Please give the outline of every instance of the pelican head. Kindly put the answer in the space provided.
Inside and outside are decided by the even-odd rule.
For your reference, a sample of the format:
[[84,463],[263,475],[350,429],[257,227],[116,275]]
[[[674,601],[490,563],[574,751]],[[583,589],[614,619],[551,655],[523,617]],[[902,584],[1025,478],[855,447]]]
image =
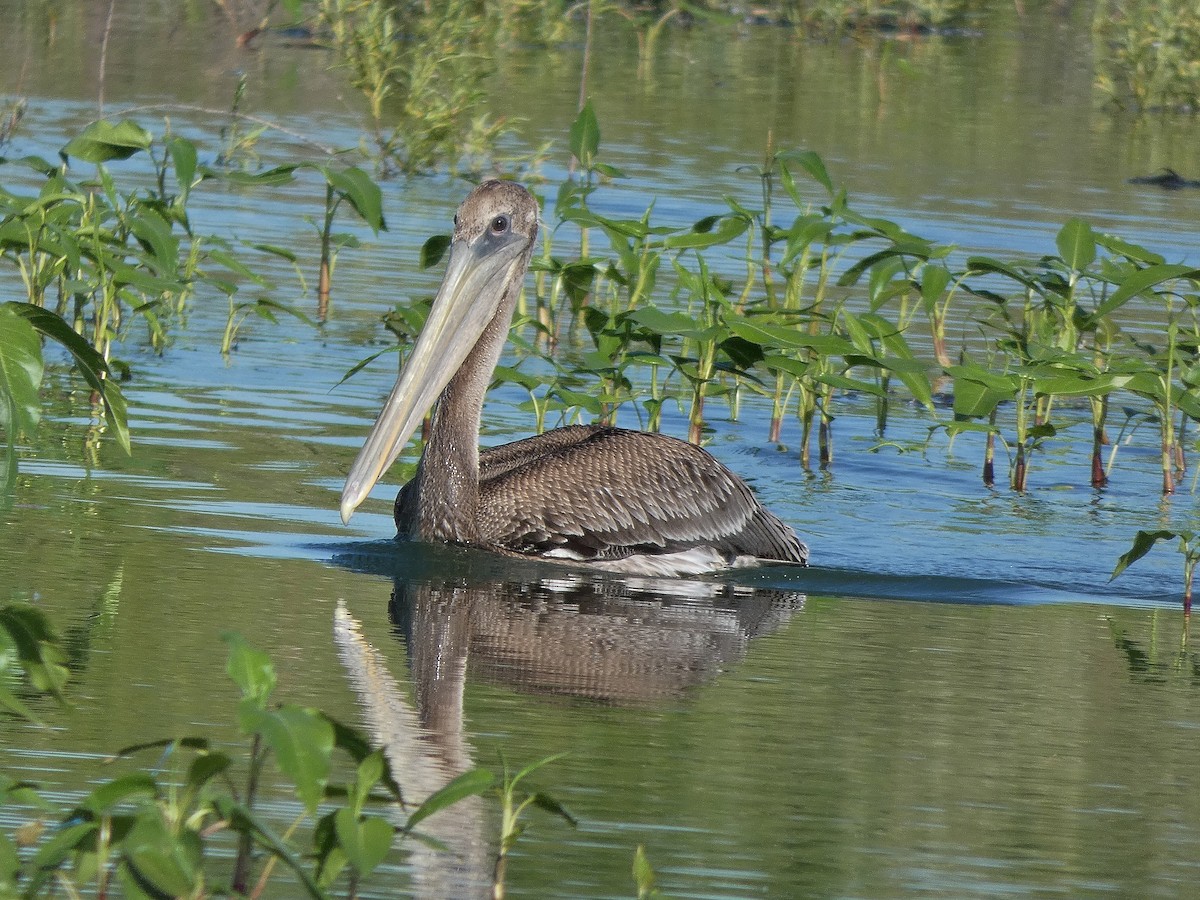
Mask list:
[[479,353],[491,358],[471,360],[490,373],[496,364],[534,246],[538,225],[538,204],[529,192],[517,183],[492,180],[479,185],[458,207],[446,272],[423,329],[372,430],[350,470],[340,499],[341,519],[346,522],[400,453],[444,388],[473,353],[486,331],[494,337]]

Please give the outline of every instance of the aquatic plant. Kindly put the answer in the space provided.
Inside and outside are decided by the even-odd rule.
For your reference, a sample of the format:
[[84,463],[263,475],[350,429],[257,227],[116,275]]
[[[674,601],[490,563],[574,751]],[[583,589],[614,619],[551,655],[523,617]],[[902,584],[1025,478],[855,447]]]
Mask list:
[[[0,707],[13,715],[35,722],[39,720],[11,687],[15,673],[21,674],[36,691],[51,694],[61,700],[69,672],[64,664],[66,657],[60,645],[59,636],[43,612],[28,604],[13,602],[0,606]],[[6,854],[2,836],[0,836],[0,889],[6,880],[3,865]],[[0,802],[4,792],[0,789]]]
[[632,871],[637,891],[638,900],[662,896],[656,887],[657,877],[648,859],[643,845],[638,845],[635,852]]
[[3,467],[0,471],[0,494],[7,495],[15,480],[17,472],[16,444],[20,437],[32,435],[40,419],[41,399],[39,392],[45,369],[42,347],[43,338],[54,341],[70,354],[78,371],[98,398],[109,430],[122,448],[129,453],[130,443],[125,400],[113,373],[104,357],[57,314],[34,304],[8,301],[0,305],[0,425],[5,435]]
[[1120,556],[1109,579],[1116,579],[1128,566],[1145,556],[1159,541],[1177,540],[1177,548],[1182,557],[1183,567],[1183,594],[1182,599],[1185,616],[1190,616],[1195,571],[1200,559],[1200,532],[1192,530],[1140,530],[1135,534],[1130,549]]
[[[185,316],[188,299],[200,286],[226,297],[229,306],[220,352],[230,354],[250,316],[273,322],[282,314],[315,325],[304,312],[274,296],[276,285],[243,263],[234,244],[221,235],[198,235],[191,227],[187,206],[195,188],[204,180],[219,179],[240,187],[272,188],[292,181],[298,171],[315,170],[324,182],[324,213],[313,225],[320,239],[317,319],[326,316],[337,252],[358,243],[353,235],[333,231],[339,210],[346,204],[375,232],[385,228],[380,188],[364,171],[352,166],[294,163],[259,172],[202,166],[196,144],[169,132],[158,138],[130,119],[117,123],[96,121],[64,146],[59,166],[33,156],[6,162],[31,171],[43,181],[35,196],[0,189],[0,263],[15,267],[24,285],[27,300],[0,304],[0,428],[6,437],[0,491],[6,490],[16,472],[15,445],[20,436],[32,434],[39,417],[38,389],[44,372],[43,339],[59,343],[93,391],[109,429],[123,448],[130,448],[125,406],[116,374],[127,375],[129,367],[111,358],[114,346],[128,337],[135,322],[145,325],[150,346],[161,353],[166,347],[173,322]],[[142,154],[151,164],[151,186],[122,189],[105,164]],[[72,159],[95,165],[95,180],[76,181],[70,176]],[[252,249],[298,263],[296,254],[288,249],[255,242]],[[243,297],[246,287],[259,289],[257,297]]]
[[1095,5],[1093,25],[1097,59],[1095,85],[1108,104],[1141,112],[1153,110],[1195,112],[1200,109],[1200,8],[1190,0],[1105,0]]
[[357,239],[351,234],[334,234],[332,229],[338,209],[343,202],[348,203],[376,234],[387,228],[382,211],[382,196],[379,186],[364,172],[356,167],[336,168],[325,165],[315,166],[326,182],[324,216],[317,228],[321,247],[318,281],[318,319],[323,321],[327,315],[334,267],[338,251],[345,247],[357,246]]
[[[226,671],[241,693],[236,719],[249,744],[244,767],[206,737],[177,737],[148,741],[116,751],[115,761],[155,753],[154,768],[135,769],[104,781],[62,816],[56,828],[46,830],[40,815],[53,811],[32,783],[0,776],[0,806],[18,805],[38,810],[38,818],[19,828],[24,854],[7,834],[0,834],[0,891],[7,896],[37,897],[58,888],[72,895],[91,890],[101,897],[118,885],[125,896],[260,896],[280,866],[291,872],[295,889],[310,897],[357,896],[361,885],[385,859],[397,839],[429,840],[417,828],[424,820],[469,796],[493,794],[502,810],[492,894],[503,898],[508,854],[523,832],[525,810],[534,805],[575,825],[571,812],[545,791],[524,791],[523,781],[559,756],[546,757],[512,774],[505,763],[500,780],[486,769],[471,768],[416,805],[405,807],[401,789],[382,752],[371,748],[365,735],[318,710],[273,700],[278,678],[268,656],[231,633]],[[6,684],[10,669],[21,668],[34,688],[61,697],[68,676],[57,636],[42,613],[22,603],[0,605],[0,706],[28,720],[35,717]],[[268,762],[292,787],[304,810],[284,835],[277,834],[256,811]],[[215,843],[232,839],[236,845],[231,865],[214,869]],[[385,804],[406,809],[405,823],[398,827],[381,815]],[[343,785],[332,781],[338,757],[349,761],[351,776]],[[307,852],[297,846],[294,834],[307,822],[313,846]]]
[[0,150],[9,143],[18,129],[27,109],[27,101],[23,98],[18,98],[5,102],[0,108]]
[[526,828],[521,818],[530,806],[535,806],[564,820],[573,826],[577,824],[575,817],[554,797],[542,791],[526,792],[520,788],[521,783],[534,772],[564,755],[557,754],[534,761],[514,774],[510,772],[507,763],[503,763],[503,776],[498,784],[485,778],[479,779],[478,792],[493,791],[499,798],[501,805],[500,839],[494,866],[492,900],[502,900],[506,895],[506,876],[509,853]]
[[964,0],[864,0],[805,0],[794,4],[798,8],[792,16],[810,30],[821,32],[844,32],[848,30],[899,30],[909,32],[939,30],[956,26],[962,21],[968,5]]
[[374,142],[373,155],[382,174],[397,170],[408,173],[425,172],[442,163],[456,164],[464,145],[491,147],[507,128],[503,123],[492,123],[481,112],[484,97],[483,82],[490,69],[488,49],[493,35],[477,4],[462,0],[431,6],[384,0],[319,0],[318,21],[330,34],[333,46],[353,86],[362,93],[367,102]]
[[240,168],[251,172],[259,167],[260,158],[255,148],[260,138],[269,126],[263,122],[246,129],[241,107],[248,87],[248,76],[243,72],[238,75],[229,113],[228,122],[222,126],[219,132],[221,148],[214,162],[214,166],[226,168]]

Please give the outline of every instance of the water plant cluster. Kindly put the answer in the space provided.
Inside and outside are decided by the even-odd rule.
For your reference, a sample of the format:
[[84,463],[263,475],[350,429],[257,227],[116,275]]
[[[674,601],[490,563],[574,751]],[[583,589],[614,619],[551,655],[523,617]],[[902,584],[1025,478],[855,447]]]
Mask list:
[[[984,13],[987,3],[962,0],[775,0],[749,8],[722,0],[685,3],[674,0],[653,3],[609,2],[568,3],[563,0],[511,0],[483,5],[463,0],[434,5],[387,0],[285,0],[256,5],[240,41],[275,28],[300,28],[333,51],[334,64],[364,101],[370,137],[359,149],[381,174],[430,172],[440,167],[478,171],[496,154],[499,140],[511,131],[513,123],[486,115],[487,79],[505,45],[558,45],[582,28],[584,35],[584,84],[594,29],[632,29],[639,44],[639,75],[644,75],[665,28],[692,25],[771,24],[794,28],[822,40],[852,33],[861,40],[871,34],[943,34],[963,30]],[[1097,96],[1106,104],[1140,111],[1194,111],[1200,107],[1200,14],[1190,0],[1121,2],[1098,0],[1092,23]],[[6,127],[0,122],[0,145]],[[229,4],[220,4],[232,19]]]
[[[338,211],[345,203],[376,231],[385,227],[380,189],[366,173],[354,167],[295,163],[256,173],[202,165],[195,143],[168,132],[158,138],[131,120],[118,123],[96,122],[62,148],[59,163],[30,155],[7,163],[33,173],[36,191],[0,189],[0,265],[18,272],[26,299],[0,303],[0,425],[6,437],[0,486],[10,485],[17,468],[15,445],[19,434],[32,434],[40,416],[39,387],[45,370],[42,343],[47,338],[65,350],[102,407],[108,429],[128,452],[129,438],[121,380],[130,376],[128,366],[113,355],[114,348],[142,328],[151,347],[160,353],[168,344],[172,327],[186,317],[189,298],[201,287],[227,299],[227,319],[220,351],[228,355],[250,316],[274,322],[280,313],[311,322],[307,313],[272,296],[277,286],[250,268],[241,257],[262,252],[297,264],[295,251],[258,242],[235,244],[222,235],[196,233],[188,217],[191,193],[205,180],[217,179],[243,186],[275,187],[293,180],[302,170],[318,173],[324,185],[322,217],[313,221],[321,246],[317,275],[318,319],[325,314],[337,251],[355,242],[354,236],[333,231]],[[149,183],[120,187],[104,164],[140,154],[149,161]],[[86,179],[75,178],[71,160],[95,165]]]
[[[700,443],[720,403],[734,420],[748,397],[770,408],[763,441],[779,443],[792,416],[799,425],[796,453],[802,467],[835,464],[834,420],[872,400],[878,444],[888,444],[888,414],[897,402],[926,410],[929,437],[982,436],[981,479],[994,484],[998,448],[1012,490],[1028,490],[1036,457],[1049,444],[1087,429],[1089,453],[1079,461],[1080,479],[1100,488],[1113,476],[1121,447],[1139,435],[1155,434],[1162,493],[1173,493],[1185,478],[1200,412],[1200,271],[1073,219],[1054,238],[1056,252],[1026,261],[962,255],[881,217],[863,215],[811,151],[771,151],[749,173],[758,184],[755,199],[726,197],[726,209],[689,225],[657,223],[651,205],[638,218],[613,218],[595,204],[601,184],[622,174],[601,160],[599,124],[589,103],[571,126],[569,141],[580,175],[561,184],[547,207],[542,251],[534,260],[535,281],[514,324],[514,339],[523,350],[497,377],[526,391],[535,429],[580,418],[611,422],[625,409],[646,429],[661,429],[664,409],[674,404],[687,418],[689,439]],[[0,262],[18,271],[27,298],[0,304],[0,407],[10,485],[20,433],[31,433],[39,417],[44,338],[63,346],[95,397],[115,441],[128,448],[129,438],[119,381],[130,374],[112,350],[138,330],[160,352],[198,287],[228,297],[223,352],[229,353],[247,316],[308,315],[272,296],[274,286],[244,262],[252,252],[274,254],[301,268],[292,250],[196,233],[187,216],[188,198],[207,180],[220,179],[267,190],[309,171],[319,174],[325,211],[312,222],[321,238],[317,318],[325,314],[333,257],[354,238],[332,231],[343,203],[375,229],[384,228],[380,190],[368,174],[354,167],[291,164],[253,174],[201,165],[195,144],[169,133],[158,139],[136,124],[99,122],[66,145],[59,165],[35,157],[12,161],[42,181],[35,193],[0,190]],[[104,163],[141,154],[149,162],[148,183],[122,189]],[[424,306],[399,306],[387,321],[403,342],[420,327]],[[438,235],[423,250],[425,264],[436,264],[447,239]],[[92,163],[94,179],[73,180],[70,159]]]
[[[402,788],[404,773],[392,771],[385,753],[372,747],[367,735],[319,710],[273,699],[278,680],[270,657],[230,633],[226,671],[240,693],[235,720],[249,743],[241,756],[203,736],[173,736],[119,749],[113,764],[147,761],[100,783],[69,810],[56,810],[31,783],[0,774],[0,808],[24,810],[28,818],[12,835],[0,833],[0,894],[7,897],[79,896],[85,893],[143,898],[230,896],[260,896],[287,872],[291,891],[310,898],[355,897],[399,842],[420,841],[442,852],[447,848],[418,828],[429,817],[471,796],[494,796],[502,811],[491,895],[504,897],[508,853],[524,829],[526,811],[534,805],[574,824],[573,816],[547,792],[527,790],[528,777],[557,757],[549,757],[498,777],[484,767],[467,770],[416,805],[406,801]],[[32,690],[63,698],[68,675],[60,640],[42,612],[24,603],[0,605],[0,710],[32,721],[35,715],[10,686],[16,673],[23,674]],[[294,794],[301,811],[287,832],[279,835],[256,809],[264,795],[268,763]],[[638,848],[638,884],[651,884],[654,874]]]
[[1127,1],[1101,0],[1095,7],[1093,28],[1097,49],[1096,85],[1111,105],[1138,110],[1200,112],[1200,8],[1189,0],[1137,0]]
[[[776,443],[789,412],[801,425],[797,452],[802,465],[834,463],[833,425],[841,400],[849,396],[874,398],[878,438],[885,439],[890,404],[916,404],[929,412],[930,434],[976,432],[987,439],[980,477],[993,483],[995,446],[1008,449],[1008,483],[1018,492],[1030,487],[1030,464],[1038,451],[1069,427],[1090,426],[1090,453],[1078,470],[1088,483],[1101,488],[1113,472],[1119,446],[1139,427],[1157,432],[1163,493],[1174,492],[1187,468],[1188,430],[1200,414],[1200,271],[1072,219],[1055,235],[1056,252],[1029,261],[958,255],[954,247],[927,240],[884,218],[860,214],[814,152],[773,151],[754,173],[762,188],[756,203],[726,197],[727,210],[686,226],[655,224],[652,204],[640,218],[612,219],[592,207],[599,179],[621,174],[598,161],[600,129],[586,106],[572,129],[572,149],[581,162],[582,178],[561,185],[552,204],[559,226],[534,262],[537,284],[516,327],[525,332],[526,364],[501,370],[500,378],[523,386],[540,427],[549,412],[611,420],[621,408],[632,408],[644,428],[661,428],[663,403],[677,403],[687,416],[691,440],[701,441],[712,401],[723,401],[733,419],[747,394],[766,398],[772,411],[763,439]],[[581,322],[590,345],[575,358],[556,350]],[[562,251],[568,223],[577,228],[578,255]],[[601,384],[595,396],[580,390],[589,380]]]

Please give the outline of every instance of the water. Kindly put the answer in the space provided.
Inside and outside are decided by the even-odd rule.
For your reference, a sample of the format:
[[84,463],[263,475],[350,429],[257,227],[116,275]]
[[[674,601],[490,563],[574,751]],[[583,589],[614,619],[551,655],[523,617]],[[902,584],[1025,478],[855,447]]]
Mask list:
[[[250,323],[229,363],[218,355],[225,300],[202,293],[162,358],[127,340],[133,456],[96,437],[86,396],[60,375],[48,382],[46,420],[24,457],[15,502],[1,513],[0,586],[41,606],[63,630],[72,663],[71,707],[34,702],[48,727],[4,721],[3,771],[40,782],[53,801],[68,805],[113,771],[100,761],[119,746],[197,731],[236,748],[235,689],[225,678],[223,632],[234,629],[274,657],[281,696],[392,735],[410,789],[463,768],[569,753],[533,777],[579,817],[577,830],[535,811],[508,870],[514,896],[630,896],[633,849],[643,844],[667,896],[1187,896],[1200,860],[1200,786],[1194,763],[1200,663],[1183,642],[1177,554],[1160,547],[1110,585],[1107,575],[1137,528],[1196,527],[1193,495],[1158,500],[1154,440],[1147,432],[1119,451],[1115,481],[1101,493],[1086,487],[1081,409],[1077,440],[1035,459],[1029,495],[981,486],[979,439],[924,441],[932,416],[894,409],[886,447],[877,447],[871,403],[849,397],[839,407],[834,468],[806,474],[798,465],[792,421],[780,447],[765,442],[765,409],[748,398],[739,425],[715,418],[710,447],[811,543],[814,569],[764,569],[719,582],[626,582],[504,562],[478,553],[392,544],[389,502],[414,462],[409,456],[345,528],[335,513],[341,482],[394,371],[389,357],[335,389],[346,369],[387,342],[377,318],[396,302],[430,293],[438,274],[416,270],[416,248],[444,229],[465,187],[442,177],[384,184],[389,232],[377,237],[347,221],[366,246],[339,258],[333,318],[319,333],[295,322]],[[737,168],[760,160],[766,142],[817,149],[860,207],[969,252],[1034,255],[1051,249],[1058,225],[1075,214],[1179,260],[1196,261],[1200,193],[1160,194],[1124,181],[1167,165],[1195,178],[1200,162],[1193,121],[1131,123],[1091,109],[1081,22],[1008,23],[1002,19],[981,36],[860,48],[799,42],[772,28],[670,35],[647,78],[635,82],[629,39],[609,38],[594,59],[592,86],[606,158],[630,176],[596,194],[599,209],[635,216],[654,198],[656,220],[682,225],[724,209],[723,193],[754,201],[758,181]],[[363,122],[320,53],[268,43],[256,54],[235,53],[222,25],[145,12],[117,20],[106,87],[109,110],[161,101],[227,106],[238,68],[249,72],[253,109],[334,145],[355,145]],[[0,89],[29,96],[28,122],[7,153],[52,155],[94,112],[95,45],[105,10],[70,6],[60,12],[53,41],[26,5],[3,2],[5,69]],[[544,170],[550,195],[563,171],[563,141],[577,95],[578,49],[508,52],[498,72],[493,114],[523,116],[513,149],[558,142]],[[269,194],[202,185],[191,212],[197,229],[294,247],[314,280],[319,186],[311,179]],[[494,808],[476,805],[445,821],[446,832],[472,850],[457,868],[436,855],[395,850],[377,894],[462,895],[487,880],[497,827]],[[490,398],[484,440],[494,444],[529,432],[519,392],[506,387]],[[172,125],[213,152],[221,118],[172,113]],[[250,263],[279,281],[277,299],[312,306],[290,270],[265,256]],[[264,813],[282,829],[297,812],[293,798],[273,785]],[[259,146],[268,166],[306,151],[283,138]],[[365,679],[361,660],[376,659],[395,681]]]

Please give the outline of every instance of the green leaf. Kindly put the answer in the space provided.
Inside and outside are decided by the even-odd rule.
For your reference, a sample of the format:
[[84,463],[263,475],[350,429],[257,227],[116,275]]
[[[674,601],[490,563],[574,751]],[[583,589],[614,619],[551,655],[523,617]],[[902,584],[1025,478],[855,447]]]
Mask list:
[[219,248],[214,247],[207,250],[207,255],[210,259],[233,272],[242,276],[262,286],[270,286],[266,278],[250,269],[247,265],[231,254]]
[[1004,376],[996,375],[976,365],[951,366],[946,371],[953,379],[953,410],[956,417],[972,418],[989,416],[999,403],[1010,399],[1015,395],[1016,387]]
[[201,752],[207,752],[209,747],[209,740],[202,738],[164,738],[123,747],[113,754],[114,758],[124,758],[149,749],[160,750],[176,745]]
[[0,835],[0,896],[11,897],[19,896],[16,890],[16,880],[20,867],[20,861],[16,847],[6,835]]
[[600,133],[598,122],[592,104],[589,98],[571,125],[569,132],[569,147],[571,152],[585,169],[591,169],[599,149]]
[[[14,715],[31,722],[40,723],[38,717],[10,690],[0,681],[0,707],[7,710]],[[4,650],[5,640],[0,635],[0,655]]]
[[787,374],[795,378],[801,378],[808,374],[810,367],[810,363],[796,358],[779,354],[765,354],[762,364],[771,372]]
[[163,820],[161,812],[156,806],[150,806],[139,816],[120,846],[126,860],[142,879],[159,892],[172,897],[192,896],[201,877],[202,847],[199,835],[189,829],[184,829],[176,836]]
[[846,339],[834,334],[811,334],[797,326],[784,326],[765,323],[743,316],[731,314],[726,319],[727,328],[740,337],[763,347],[777,349],[808,349],[819,355],[828,356],[840,355],[854,351],[853,345]]
[[194,758],[188,769],[186,784],[195,791],[201,788],[213,778],[225,772],[230,768],[232,761],[229,756],[221,752],[213,752],[211,753],[203,753]]
[[1072,218],[1066,222],[1057,235],[1056,242],[1061,258],[1069,268],[1076,272],[1082,272],[1094,261],[1096,254],[1096,239],[1090,224],[1078,218]]
[[328,184],[342,197],[348,200],[358,214],[376,233],[387,228],[382,211],[382,194],[379,185],[363,170],[353,166],[343,169],[337,169],[327,166],[318,166]]
[[968,273],[972,275],[993,273],[1003,275],[1032,290],[1037,290],[1038,286],[1031,277],[1016,267],[992,258],[974,256],[968,258],[967,263]]
[[490,771],[480,768],[474,768],[460,775],[432,794],[415,810],[411,813],[404,827],[405,832],[409,832],[424,819],[445,808],[467,797],[482,794],[495,785],[495,777]]
[[58,637],[41,611],[29,605],[20,603],[10,603],[0,607],[0,629],[6,632],[15,648],[18,660],[32,683],[38,690],[48,692],[62,700],[61,691],[69,676],[69,671],[63,663],[65,655],[58,645]]
[[134,235],[144,246],[148,247],[158,265],[160,271],[168,275],[175,275],[178,267],[179,241],[173,232],[172,226],[153,209],[147,207],[140,210],[138,214],[129,220],[130,229]]
[[[357,809],[361,809],[366,802],[373,787],[384,777],[387,767],[382,751],[376,750],[361,759],[356,772],[352,789],[352,798]],[[335,746],[341,746],[335,725]]]
[[1135,536],[1131,548],[1119,558],[1111,576],[1110,581],[1119,576],[1129,565],[1145,556],[1158,541],[1174,539],[1180,535],[1176,532],[1167,530],[1159,530],[1153,531],[1139,530]]
[[778,153],[775,157],[782,163],[797,163],[816,181],[823,186],[831,197],[834,193],[832,181],[820,156],[814,151],[789,150]]
[[16,468],[16,444],[20,434],[32,435],[40,417],[40,401],[38,393],[43,373],[43,363],[39,336],[29,322],[23,320],[14,307],[18,304],[7,303],[0,305],[0,425],[6,436],[5,470],[8,474],[0,479],[0,487],[11,484]]
[[220,815],[229,822],[232,828],[239,833],[252,835],[261,844],[269,849],[272,854],[290,868],[304,887],[310,897],[325,898],[327,895],[312,877],[309,869],[291,847],[262,822],[248,809],[227,796],[217,797],[215,803]]
[[1188,265],[1178,264],[1159,264],[1137,270],[1122,281],[1108,298],[1095,309],[1094,317],[1099,319],[1112,313],[1130,299],[1165,283],[1182,278],[1196,279],[1200,278],[1200,270]]
[[927,242],[919,240],[909,240],[896,243],[890,247],[869,255],[848,268],[838,279],[837,284],[841,286],[850,286],[856,283],[863,272],[885,261],[908,258],[913,258],[924,261],[928,259],[933,247]]
[[103,784],[93,790],[81,803],[81,807],[99,816],[110,814],[114,807],[136,798],[153,799],[158,795],[158,786],[153,777],[146,772],[135,772],[117,778]]
[[67,143],[59,152],[64,158],[72,156],[86,162],[99,163],[115,159],[125,159],[141,151],[150,149],[153,139],[152,134],[131,120],[125,120],[116,124],[101,120],[90,124],[81,134]]
[[433,235],[425,241],[421,249],[419,257],[419,264],[422,269],[427,269],[439,264],[451,242],[451,235]]
[[948,269],[940,265],[926,265],[922,271],[921,288],[921,293],[923,305],[926,310],[932,309],[945,291],[952,277]]
[[[11,302],[5,306],[52,340],[57,341],[71,354],[77,370],[92,389],[99,395],[104,406],[104,418],[122,450],[130,452],[130,427],[126,410],[125,397],[102,355],[57,313],[32,304],[22,304]],[[0,335],[0,344],[4,343]]]
[[186,200],[195,181],[197,172],[198,156],[195,144],[186,139],[175,136],[167,140],[166,145],[172,159],[176,181],[181,197]]
[[667,237],[664,241],[664,246],[670,249],[696,249],[729,243],[743,234],[750,225],[750,221],[742,216],[726,216],[721,218],[719,227],[714,230],[694,230],[689,233]]
[[1117,236],[1105,233],[1095,236],[1097,243],[1114,253],[1135,261],[1153,265],[1165,262],[1164,257],[1139,245],[1131,243]]
[[296,263],[299,258],[298,254],[287,248],[276,245],[261,243],[255,243],[248,246],[254,249],[276,256],[292,263]]
[[645,853],[644,845],[639,844],[635,850],[632,873],[637,887],[637,896],[639,900],[643,900],[656,894],[655,886],[656,882],[656,875]]
[[318,804],[323,797],[330,771],[334,737],[333,727],[317,710],[291,705],[285,705],[276,710],[263,710],[253,706],[243,706],[240,712],[243,730],[260,735],[265,743],[273,752],[279,770],[293,781],[296,793],[311,814],[315,813]]
[[545,811],[562,818],[574,827],[578,827],[578,821],[574,815],[570,813],[564,805],[552,796],[543,792],[535,792],[531,797],[533,804]]
[[230,647],[226,670],[229,676],[241,690],[243,697],[252,700],[259,706],[264,706],[276,684],[276,676],[269,655],[248,645],[238,633],[228,632],[221,637]]
[[95,840],[94,836],[100,826],[97,822],[85,821],[60,828],[44,843],[38,849],[30,861],[35,873],[25,888],[24,896],[31,897],[42,896],[42,889],[47,882],[53,879],[55,872],[72,853]]
[[396,828],[381,818],[370,816],[360,819],[351,808],[341,808],[336,811],[334,822],[338,844],[345,853],[348,861],[360,876],[369,875],[385,858],[391,847]]
[[631,321],[655,334],[667,336],[671,335],[697,339],[705,339],[711,336],[708,329],[700,328],[692,317],[682,312],[665,312],[655,307],[643,307],[632,312],[629,317]]

